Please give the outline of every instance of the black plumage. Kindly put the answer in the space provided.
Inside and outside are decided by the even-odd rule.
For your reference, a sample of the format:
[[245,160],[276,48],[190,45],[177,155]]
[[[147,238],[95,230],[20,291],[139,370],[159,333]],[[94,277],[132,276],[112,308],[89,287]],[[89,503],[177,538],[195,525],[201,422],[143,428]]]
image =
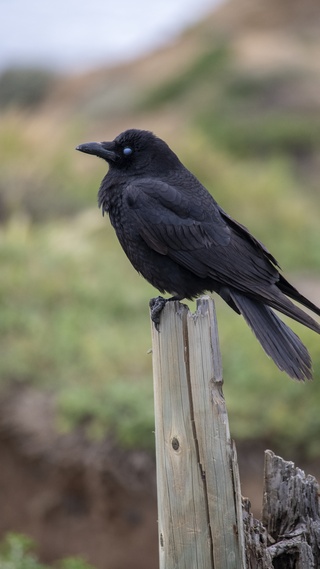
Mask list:
[[[187,170],[167,144],[150,132],[132,129],[121,134],[112,142],[86,143],[76,147],[80,151],[102,157],[109,165],[109,169],[100,186],[98,197],[99,205],[109,216],[121,245],[135,269],[162,293],[167,292],[173,295],[173,299],[191,299],[207,291],[218,293],[232,309],[243,316],[266,352],[281,370],[285,371],[293,378],[302,380],[312,378],[310,355],[298,337],[271,309],[277,310],[320,334],[320,325],[290,300],[295,300],[320,316],[320,309],[296,290],[280,273],[277,261],[260,241],[253,237],[245,227],[230,217],[191,172]],[[157,324],[163,302],[157,299],[153,306],[154,319]]]

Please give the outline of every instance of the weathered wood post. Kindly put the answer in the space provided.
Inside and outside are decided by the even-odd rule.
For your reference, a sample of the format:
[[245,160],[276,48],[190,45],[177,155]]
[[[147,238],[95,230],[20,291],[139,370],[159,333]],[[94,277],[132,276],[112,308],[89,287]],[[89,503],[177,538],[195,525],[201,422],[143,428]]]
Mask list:
[[152,325],[155,415],[160,569],[245,569],[245,552],[239,477],[235,449],[230,437],[227,413],[222,390],[222,371],[214,304],[211,298],[204,297],[198,300],[196,314],[191,314],[186,306],[176,302],[167,303],[161,316],[160,333]]
[[271,544],[268,548],[268,552],[274,561],[274,567],[281,569],[293,568],[298,569],[316,569],[320,567],[320,518],[319,485],[313,476],[307,475],[290,461],[285,461],[268,449],[265,453],[264,484],[262,522],[267,531]]

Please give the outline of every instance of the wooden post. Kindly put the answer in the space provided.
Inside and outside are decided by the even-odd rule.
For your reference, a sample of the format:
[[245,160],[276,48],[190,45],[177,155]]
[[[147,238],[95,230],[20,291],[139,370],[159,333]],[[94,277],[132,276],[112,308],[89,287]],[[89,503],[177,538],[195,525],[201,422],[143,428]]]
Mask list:
[[161,315],[160,332],[152,325],[157,477],[160,569],[245,569],[245,557],[239,477],[235,449],[230,437],[227,413],[222,390],[222,372],[214,305],[211,298],[203,297],[198,301],[196,314],[191,314],[186,306],[176,302],[167,303]]

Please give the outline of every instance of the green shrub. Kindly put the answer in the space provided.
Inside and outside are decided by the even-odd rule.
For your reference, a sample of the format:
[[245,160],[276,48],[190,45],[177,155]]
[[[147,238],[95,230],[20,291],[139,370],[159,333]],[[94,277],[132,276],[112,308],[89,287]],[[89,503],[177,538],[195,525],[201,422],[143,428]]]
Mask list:
[[320,149],[320,121],[312,117],[300,116],[295,114],[271,112],[267,113],[235,114],[231,112],[206,114],[199,119],[199,124],[206,134],[217,144],[230,152],[243,157],[250,156],[259,156],[288,154],[298,159],[303,159],[309,155],[316,149]]
[[[32,539],[22,534],[8,533],[0,544],[0,565],[1,569],[50,569],[50,567],[39,562],[36,555],[33,552],[35,545]],[[54,564],[54,569],[95,569],[90,565],[88,564],[80,558],[66,558]]]
[[140,102],[140,107],[144,109],[154,109],[168,102],[173,102],[182,97],[190,91],[195,89],[201,85],[204,80],[209,86],[227,66],[229,55],[227,48],[223,45],[217,45],[201,54],[187,69],[177,76],[151,92]]
[[0,75],[0,107],[5,108],[15,106],[26,108],[35,108],[45,99],[55,79],[55,75],[47,70],[35,68],[9,68]]

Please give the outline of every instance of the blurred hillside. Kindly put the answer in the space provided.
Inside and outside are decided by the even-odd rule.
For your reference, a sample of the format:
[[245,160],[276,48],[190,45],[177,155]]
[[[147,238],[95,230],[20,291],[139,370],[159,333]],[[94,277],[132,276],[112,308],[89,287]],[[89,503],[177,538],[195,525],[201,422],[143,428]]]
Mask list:
[[[320,260],[319,239],[320,107],[320,38],[317,32],[320,10],[315,2],[268,2],[244,0],[224,4],[202,23],[187,31],[173,45],[133,63],[80,76],[58,77],[41,70],[8,70],[0,79],[1,130],[0,185],[2,261],[2,342],[6,349],[0,371],[3,385],[13,380],[54,387],[62,408],[70,406],[71,425],[90,409],[94,416],[107,414],[105,409],[98,410],[90,385],[112,391],[115,377],[135,388],[135,379],[145,378],[149,398],[150,359],[141,356],[148,348],[147,299],[155,292],[134,273],[120,250],[110,226],[94,208],[98,185],[105,171],[103,164],[74,152],[74,147],[84,140],[112,138],[126,127],[149,128],[168,141],[191,170],[205,183],[225,209],[250,228],[274,253],[286,270],[297,273],[296,280],[315,302],[319,302],[318,279]],[[222,344],[231,342],[233,355],[225,359],[226,388],[239,378],[240,389],[252,391],[250,378],[259,375],[269,397],[271,381],[299,397],[301,388],[286,381],[262,355],[249,335],[245,347],[238,348],[233,328],[244,325],[223,305],[221,320]],[[320,375],[317,337],[299,329],[313,353],[316,375]],[[316,383],[303,389],[306,398],[318,388]],[[274,423],[268,409],[266,421],[272,434]],[[75,390],[85,390],[76,404]],[[241,423],[240,432],[247,436],[247,427]],[[259,437],[266,432],[264,424]]]
[[[148,301],[156,292],[136,274],[124,256],[109,224],[96,208],[96,192],[106,170],[103,162],[74,152],[75,146],[83,141],[112,139],[125,128],[145,128],[164,138],[213,194],[223,208],[248,227],[273,252],[288,277],[319,306],[320,298],[319,212],[320,208],[320,6],[316,0],[269,0],[229,0],[199,25],[186,31],[173,45],[129,64],[69,77],[54,76],[46,70],[7,70],[0,78],[0,245],[1,267],[0,292],[0,337],[1,341],[0,382],[3,396],[2,431],[19,437],[19,452],[24,453],[23,432],[28,434],[28,454],[40,456],[49,447],[57,461],[63,459],[64,468],[72,458],[74,429],[82,441],[77,451],[90,440],[95,446],[94,457],[109,451],[116,466],[118,458],[116,448],[152,450],[154,438]],[[268,360],[243,322],[217,299],[218,318],[222,349],[227,404],[234,438],[249,445],[270,446],[287,459],[312,460],[320,457],[320,362],[319,337],[296,324],[292,326],[307,345],[314,361],[314,382],[302,385],[290,381]],[[151,464],[129,453],[126,459],[121,451],[121,469],[138,478]],[[92,546],[92,561],[102,567],[97,550]],[[42,412],[49,405],[50,413]]]

